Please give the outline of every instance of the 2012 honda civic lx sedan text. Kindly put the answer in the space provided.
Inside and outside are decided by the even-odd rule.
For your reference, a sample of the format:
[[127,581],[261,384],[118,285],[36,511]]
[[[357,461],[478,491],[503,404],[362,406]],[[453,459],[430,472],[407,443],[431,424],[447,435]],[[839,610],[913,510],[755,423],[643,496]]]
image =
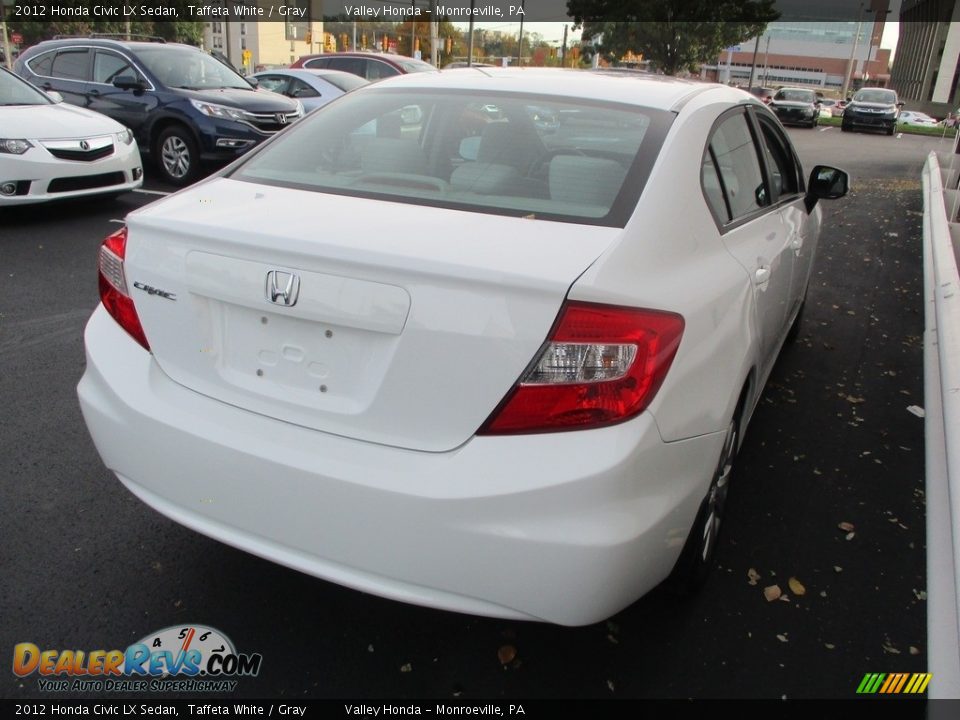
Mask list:
[[[217,176],[131,214],[99,251],[101,303],[86,328],[87,368],[78,388],[84,416],[104,463],[144,502],[182,524],[254,554],[343,585],[407,602],[471,613],[578,625],[603,620],[672,575],[683,586],[696,585],[710,562],[735,454],[774,360],[800,316],[820,232],[820,200],[845,194],[847,174],[821,165],[805,180],[796,153],[777,119],[763,104],[738,89],[645,76],[609,76],[583,71],[485,68],[396,78],[359,89],[311,115]],[[532,106],[559,119],[547,132],[533,121]]]

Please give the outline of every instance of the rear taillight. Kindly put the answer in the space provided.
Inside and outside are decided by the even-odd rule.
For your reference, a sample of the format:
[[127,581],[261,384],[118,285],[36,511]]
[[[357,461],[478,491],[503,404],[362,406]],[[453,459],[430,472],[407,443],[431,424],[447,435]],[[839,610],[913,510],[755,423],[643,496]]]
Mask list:
[[478,432],[485,435],[543,432],[595,428],[622,422],[642,412],[653,399],[667,372],[678,348],[684,327],[684,318],[674,313],[579,302],[567,302],[562,309],[549,338],[538,356]]
[[132,300],[129,295],[124,269],[124,263],[127,235],[127,230],[125,226],[106,238],[99,251],[99,290],[101,301],[108,312],[128,334],[149,351],[149,345]]

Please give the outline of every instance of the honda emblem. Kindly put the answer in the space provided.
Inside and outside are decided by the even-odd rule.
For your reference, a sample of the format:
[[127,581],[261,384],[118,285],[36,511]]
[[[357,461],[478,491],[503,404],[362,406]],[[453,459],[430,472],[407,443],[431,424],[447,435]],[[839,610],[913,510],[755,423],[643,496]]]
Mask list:
[[266,280],[266,299],[275,304],[291,307],[297,303],[300,285],[300,279],[296,274],[278,270],[272,270],[267,273]]

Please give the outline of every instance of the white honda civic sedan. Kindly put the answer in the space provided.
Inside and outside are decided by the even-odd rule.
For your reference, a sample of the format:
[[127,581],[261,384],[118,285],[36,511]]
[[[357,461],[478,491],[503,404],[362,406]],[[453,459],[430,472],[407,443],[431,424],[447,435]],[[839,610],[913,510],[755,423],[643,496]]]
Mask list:
[[[846,194],[847,173],[819,165],[808,180],[776,116],[752,96],[733,88],[646,76],[610,76],[584,71],[486,68],[452,73],[406,75],[356,90],[272,139],[215,177],[130,214],[126,226],[105,240],[99,257],[101,301],[86,329],[87,367],[78,389],[85,420],[106,466],[142,501],[185,526],[260,556],[340,584],[397,600],[470,613],[580,625],[608,618],[672,575],[680,587],[696,586],[711,561],[736,451],[775,359],[800,318],[821,227],[819,200]],[[558,119],[548,131],[534,122],[531,106]]]
[[133,133],[119,123],[101,114],[57,101],[7,70],[0,68],[0,207],[36,203],[79,196],[119,194],[140,187],[143,182],[142,163]]

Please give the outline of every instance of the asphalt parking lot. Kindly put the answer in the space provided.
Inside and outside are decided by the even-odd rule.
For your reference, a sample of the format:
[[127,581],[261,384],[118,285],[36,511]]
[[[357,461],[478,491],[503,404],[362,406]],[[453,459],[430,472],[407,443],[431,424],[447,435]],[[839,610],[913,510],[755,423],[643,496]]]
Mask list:
[[[854,179],[848,198],[824,206],[825,225],[800,338],[782,354],[748,432],[733,484],[715,569],[702,593],[684,602],[659,589],[605,623],[577,629],[479,618],[407,606],[344,589],[255,558],[177,526],[140,503],[102,466],[83,425],[74,390],[84,368],[82,327],[97,302],[96,249],[125,213],[156,198],[150,193],[133,193],[114,202],[76,203],[0,212],[0,515],[0,654],[25,641],[47,648],[119,648],[170,625],[197,623],[219,628],[243,651],[263,653],[260,676],[241,681],[232,697],[445,698],[645,698],[649,697],[850,698],[867,672],[926,671],[923,421],[907,408],[922,405],[922,292],[920,171],[928,150],[950,148],[935,138],[840,133],[839,128],[789,130],[808,172],[818,161],[845,167]],[[43,697],[35,677],[20,679],[8,672],[0,677],[0,697]],[[768,602],[763,590],[777,584],[784,596]],[[167,191],[149,180],[147,190]]]

